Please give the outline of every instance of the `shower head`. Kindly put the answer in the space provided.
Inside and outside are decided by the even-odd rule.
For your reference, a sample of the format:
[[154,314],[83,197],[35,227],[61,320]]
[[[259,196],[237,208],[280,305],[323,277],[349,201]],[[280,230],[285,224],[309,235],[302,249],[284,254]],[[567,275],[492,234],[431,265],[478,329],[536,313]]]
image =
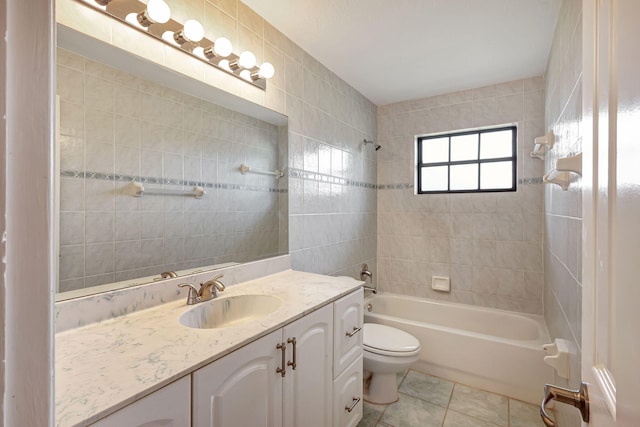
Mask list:
[[365,138],[363,142],[366,146],[367,144],[371,144],[373,145],[375,150],[378,151],[381,147],[380,145],[376,144],[375,144],[373,140],[366,140]]

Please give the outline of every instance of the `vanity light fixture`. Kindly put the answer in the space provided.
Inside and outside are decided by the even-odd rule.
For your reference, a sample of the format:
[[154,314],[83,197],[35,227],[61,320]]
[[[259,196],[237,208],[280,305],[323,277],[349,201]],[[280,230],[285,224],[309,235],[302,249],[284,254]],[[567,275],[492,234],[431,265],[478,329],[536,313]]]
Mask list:
[[275,70],[272,64],[266,62],[258,67],[256,57],[251,51],[244,51],[240,55],[234,54],[231,41],[224,37],[219,37],[213,41],[205,37],[205,30],[200,22],[194,19],[188,19],[183,24],[171,18],[171,10],[165,0],[76,0],[76,1],[119,20],[145,33],[206,63],[262,89],[266,90],[266,80],[274,76]]

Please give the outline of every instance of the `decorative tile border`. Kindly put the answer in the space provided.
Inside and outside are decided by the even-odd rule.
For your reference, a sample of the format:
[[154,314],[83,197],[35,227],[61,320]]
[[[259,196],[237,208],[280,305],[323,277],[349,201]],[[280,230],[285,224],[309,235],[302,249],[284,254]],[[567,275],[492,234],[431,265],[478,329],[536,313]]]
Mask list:
[[[379,185],[347,179],[330,175],[307,171],[302,169],[288,168],[288,177],[307,180],[333,184],[381,190],[394,190],[413,189],[415,184],[406,183],[384,184]],[[532,177],[528,178],[522,178],[517,181],[521,185],[543,184],[542,177]]]
[[280,193],[286,193],[288,189],[282,189],[270,187],[223,183],[216,183],[165,178],[116,174],[105,173],[101,172],[67,170],[59,172],[61,177],[82,179],[111,181],[127,183],[132,182],[138,182],[144,184],[173,185],[180,186],[188,186],[192,187],[199,186],[203,188],[212,188],[230,190]]
[[[101,180],[128,183],[131,182],[138,182],[144,184],[171,185],[222,189],[231,190],[265,192],[286,193],[288,189],[280,189],[271,187],[224,183],[216,183],[168,178],[130,175],[106,173],[102,172],[86,171],[66,170],[59,173],[61,177],[81,179]],[[379,185],[313,172],[292,168],[288,168],[287,173],[288,177],[314,181],[325,183],[372,189],[387,190],[413,189],[415,185],[407,183],[383,184]],[[518,182],[520,185],[543,184],[542,177],[520,178]]]
[[288,177],[333,184],[373,189],[377,188],[376,184],[369,183],[347,179],[330,175],[307,171],[293,168],[288,168]]
[[403,183],[396,183],[398,184],[393,184],[379,185],[376,187],[380,190],[396,190],[409,189],[413,189],[414,185],[413,184]]
[[541,177],[532,177],[530,178],[523,178],[518,180],[518,183],[522,185],[542,184],[543,184],[543,178]]

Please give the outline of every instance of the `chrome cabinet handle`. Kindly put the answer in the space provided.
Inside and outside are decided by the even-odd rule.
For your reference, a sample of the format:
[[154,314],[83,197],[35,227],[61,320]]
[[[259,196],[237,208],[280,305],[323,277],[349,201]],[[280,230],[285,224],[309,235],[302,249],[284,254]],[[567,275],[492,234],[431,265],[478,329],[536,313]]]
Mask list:
[[346,332],[346,336],[351,337],[352,337],[356,334],[361,330],[361,327],[358,327],[354,326],[352,332]]
[[282,357],[281,362],[282,367],[277,367],[276,372],[281,374],[282,377],[285,377],[286,373],[286,364],[285,366],[286,360],[286,344],[284,343],[278,343],[276,347],[276,348],[281,350]]
[[540,408],[540,415],[546,427],[555,427],[556,425],[555,421],[546,413],[546,404],[552,400],[555,400],[561,403],[569,404],[579,409],[582,417],[582,420],[587,423],[589,422],[589,402],[587,389],[587,385],[583,382],[580,386],[580,390],[571,390],[549,384],[546,384],[544,388],[544,396]]
[[294,371],[296,368],[297,361],[296,350],[296,343],[297,345],[296,337],[292,337],[294,338],[289,338],[287,339],[287,343],[291,343],[293,346],[293,362],[289,361],[287,362],[287,366],[291,366]]
[[361,400],[360,397],[353,397],[351,406],[345,406],[345,410],[349,413],[351,413],[356,406],[360,401]]

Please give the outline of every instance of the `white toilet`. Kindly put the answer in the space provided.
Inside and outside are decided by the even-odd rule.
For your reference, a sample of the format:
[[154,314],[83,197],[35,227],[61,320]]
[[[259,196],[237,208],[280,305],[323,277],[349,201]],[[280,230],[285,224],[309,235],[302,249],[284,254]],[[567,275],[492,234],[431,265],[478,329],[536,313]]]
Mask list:
[[364,370],[372,373],[368,389],[364,396],[366,401],[378,404],[388,404],[398,400],[396,374],[405,370],[418,360],[421,347],[420,343],[413,335],[393,327],[379,324],[365,323],[363,327]]

